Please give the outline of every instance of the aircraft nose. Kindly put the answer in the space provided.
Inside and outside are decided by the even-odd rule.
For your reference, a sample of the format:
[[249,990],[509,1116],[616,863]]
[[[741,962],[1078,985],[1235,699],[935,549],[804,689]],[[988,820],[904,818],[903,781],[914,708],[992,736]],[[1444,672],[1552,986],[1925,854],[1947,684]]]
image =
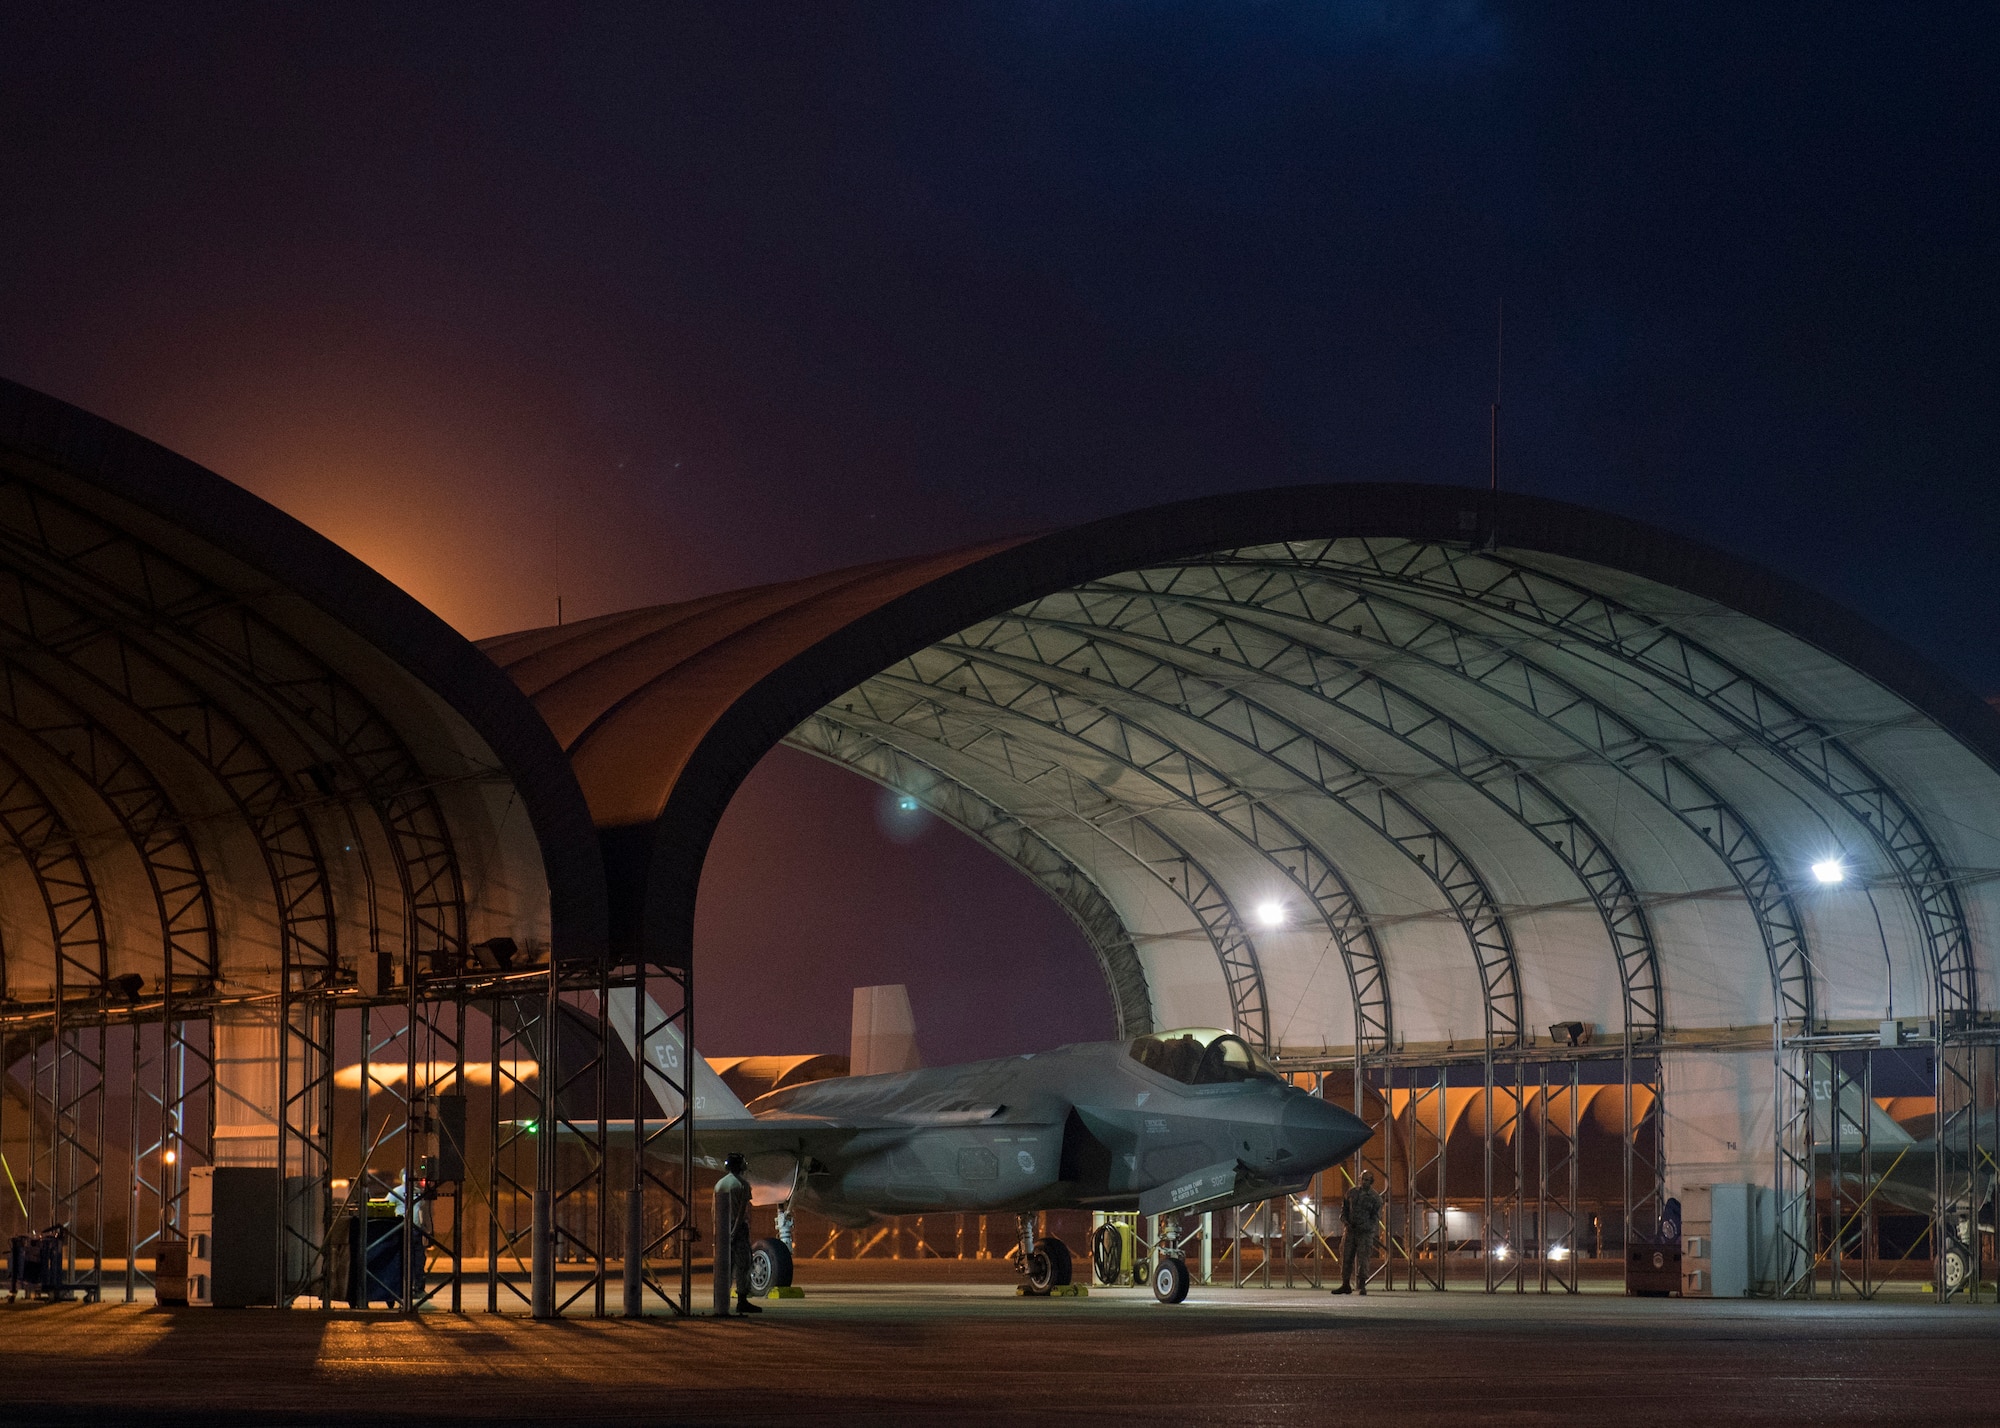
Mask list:
[[1288,1098],[1282,1114],[1280,1128],[1283,1147],[1290,1151],[1293,1163],[1304,1162],[1317,1169],[1336,1165],[1367,1143],[1371,1133],[1367,1125],[1352,1113],[1315,1096],[1301,1094]]

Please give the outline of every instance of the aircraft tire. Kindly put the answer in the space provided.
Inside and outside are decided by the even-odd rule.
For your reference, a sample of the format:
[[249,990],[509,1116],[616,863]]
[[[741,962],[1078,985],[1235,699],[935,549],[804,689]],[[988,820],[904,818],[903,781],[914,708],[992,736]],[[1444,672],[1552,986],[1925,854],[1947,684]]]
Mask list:
[[775,1239],[758,1239],[752,1245],[750,1257],[749,1280],[752,1295],[762,1297],[774,1288],[791,1286],[793,1279],[793,1258],[790,1250],[782,1241]]
[[1190,1285],[1190,1276],[1184,1260],[1175,1255],[1162,1255],[1154,1266],[1151,1279],[1154,1296],[1161,1304],[1178,1304],[1186,1300]]
[[1964,1288],[1968,1277],[1970,1257],[1964,1247],[1956,1243],[1951,1243],[1946,1250],[1943,1275],[1946,1294],[1953,1294]]
[[1052,1288],[1071,1283],[1073,1270],[1070,1252],[1064,1241],[1053,1237],[1047,1237],[1040,1240],[1034,1253],[1028,1258],[1027,1273],[1029,1287],[1035,1294],[1045,1294]]

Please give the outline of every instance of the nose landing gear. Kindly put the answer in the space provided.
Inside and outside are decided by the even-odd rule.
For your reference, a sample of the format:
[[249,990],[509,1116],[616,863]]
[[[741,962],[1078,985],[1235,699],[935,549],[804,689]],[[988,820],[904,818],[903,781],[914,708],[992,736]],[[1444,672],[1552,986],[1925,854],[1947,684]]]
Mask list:
[[1190,1274],[1179,1247],[1181,1242],[1178,1215],[1165,1215],[1160,1222],[1159,1239],[1151,1280],[1154,1296],[1161,1304],[1179,1304],[1186,1299],[1190,1285]]

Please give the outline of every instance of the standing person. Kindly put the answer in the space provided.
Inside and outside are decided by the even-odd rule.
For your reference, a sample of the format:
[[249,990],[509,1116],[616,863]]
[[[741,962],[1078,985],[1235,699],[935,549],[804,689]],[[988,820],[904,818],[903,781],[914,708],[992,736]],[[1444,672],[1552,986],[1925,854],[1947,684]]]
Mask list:
[[1349,1190],[1343,1199],[1341,1213],[1344,1229],[1341,1257],[1343,1279],[1340,1285],[1331,1291],[1334,1295],[1353,1293],[1357,1267],[1359,1272],[1359,1294],[1366,1296],[1374,1238],[1380,1229],[1383,1198],[1375,1191],[1373,1170],[1364,1170],[1359,1183]]
[[751,1195],[745,1159],[740,1153],[729,1153],[724,1162],[725,1173],[714,1188],[715,1240],[713,1281],[714,1313],[719,1317],[729,1317],[731,1288],[736,1294],[735,1312],[739,1315],[762,1312],[749,1298],[750,1240],[749,1230]]

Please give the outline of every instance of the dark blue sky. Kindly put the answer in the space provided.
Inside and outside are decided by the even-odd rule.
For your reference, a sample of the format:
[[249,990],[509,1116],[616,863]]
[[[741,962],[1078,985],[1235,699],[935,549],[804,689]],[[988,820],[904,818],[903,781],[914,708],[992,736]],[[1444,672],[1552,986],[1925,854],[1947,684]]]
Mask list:
[[[1508,308],[1503,483],[1644,518],[1759,560],[1857,607],[1983,693],[1998,693],[2000,231],[1991,6],[1232,3],[792,6],[464,6],[9,7],[0,30],[0,370],[167,441],[355,548],[473,635],[548,621],[559,585],[574,615],[689,595],[1212,491],[1324,478],[1483,482],[1496,301]],[[834,878],[814,971],[832,988],[870,979],[865,897]],[[761,776],[866,831],[868,808],[781,766]],[[797,1037],[838,1044],[824,1026],[750,1018],[730,1038]],[[912,945],[978,935],[927,912]],[[869,870],[898,854],[860,838],[834,841]],[[785,839],[754,835],[731,857],[768,857]]]

